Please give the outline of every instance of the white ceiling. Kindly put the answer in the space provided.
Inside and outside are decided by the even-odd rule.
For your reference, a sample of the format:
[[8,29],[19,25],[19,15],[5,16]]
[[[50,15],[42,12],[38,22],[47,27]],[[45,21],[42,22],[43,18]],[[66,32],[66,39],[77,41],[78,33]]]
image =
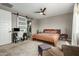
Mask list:
[[[14,12],[18,12],[23,15],[31,17],[36,19],[47,18],[45,17],[55,16],[61,14],[68,13],[73,11],[73,5],[75,4],[71,3],[10,3],[14,6],[11,8],[7,8],[7,10]],[[46,14],[46,16],[35,13],[33,12],[38,11],[41,9],[39,8],[45,8],[43,7],[47,8],[45,12]],[[5,6],[5,8],[6,8],[6,7]]]

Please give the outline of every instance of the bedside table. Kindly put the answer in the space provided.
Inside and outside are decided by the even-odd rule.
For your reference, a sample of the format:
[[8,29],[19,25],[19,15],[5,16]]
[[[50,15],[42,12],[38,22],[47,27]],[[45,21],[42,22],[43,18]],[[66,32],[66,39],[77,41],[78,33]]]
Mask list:
[[42,33],[44,32],[37,32],[37,34]]
[[60,34],[60,40],[67,40],[68,38],[68,34]]

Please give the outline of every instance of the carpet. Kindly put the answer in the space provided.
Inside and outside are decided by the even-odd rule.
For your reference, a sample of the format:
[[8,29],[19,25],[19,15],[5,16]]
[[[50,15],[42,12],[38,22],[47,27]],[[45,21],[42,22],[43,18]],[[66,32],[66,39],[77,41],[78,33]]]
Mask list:
[[[1,46],[0,47],[0,56],[38,56],[38,45],[43,44],[47,44],[51,46],[53,49],[54,46],[47,43],[42,42],[38,41],[28,40],[26,40],[21,42],[8,44]],[[49,55],[50,56],[48,53],[44,53],[45,55]],[[62,45],[60,44],[61,43],[63,43],[61,42],[60,43],[59,43],[58,42],[58,46],[59,44]]]

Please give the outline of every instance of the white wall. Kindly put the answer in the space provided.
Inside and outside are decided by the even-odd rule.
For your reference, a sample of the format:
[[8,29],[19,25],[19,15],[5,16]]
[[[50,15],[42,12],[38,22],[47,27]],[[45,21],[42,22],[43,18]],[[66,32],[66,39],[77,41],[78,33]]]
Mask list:
[[12,28],[16,28],[17,26],[17,15],[12,14]]
[[34,19],[33,21],[32,19],[32,34],[33,34],[37,33],[38,25],[38,20]]
[[54,29],[61,29],[62,34],[63,33],[67,33],[69,36],[69,38],[71,38],[72,30],[72,17],[73,19],[72,13],[67,13],[69,14],[57,15],[59,16],[50,17],[43,19],[41,19],[37,22],[40,22],[38,26],[38,28],[41,32],[43,29],[49,29],[47,28]]

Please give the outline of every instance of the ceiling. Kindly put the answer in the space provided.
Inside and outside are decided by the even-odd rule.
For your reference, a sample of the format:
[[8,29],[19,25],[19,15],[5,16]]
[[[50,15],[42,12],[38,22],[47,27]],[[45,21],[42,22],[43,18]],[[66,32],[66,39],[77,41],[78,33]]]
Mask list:
[[[31,17],[36,19],[40,19],[44,18],[58,15],[71,12],[73,11],[73,5],[75,4],[71,3],[10,3],[14,6],[11,8],[10,8],[0,5],[1,8],[8,10],[12,12],[17,13],[17,12],[21,14],[22,15]],[[39,14],[33,12],[37,11],[40,11],[40,8],[45,8],[43,7],[47,8],[45,12],[46,14],[47,15],[43,15]]]

